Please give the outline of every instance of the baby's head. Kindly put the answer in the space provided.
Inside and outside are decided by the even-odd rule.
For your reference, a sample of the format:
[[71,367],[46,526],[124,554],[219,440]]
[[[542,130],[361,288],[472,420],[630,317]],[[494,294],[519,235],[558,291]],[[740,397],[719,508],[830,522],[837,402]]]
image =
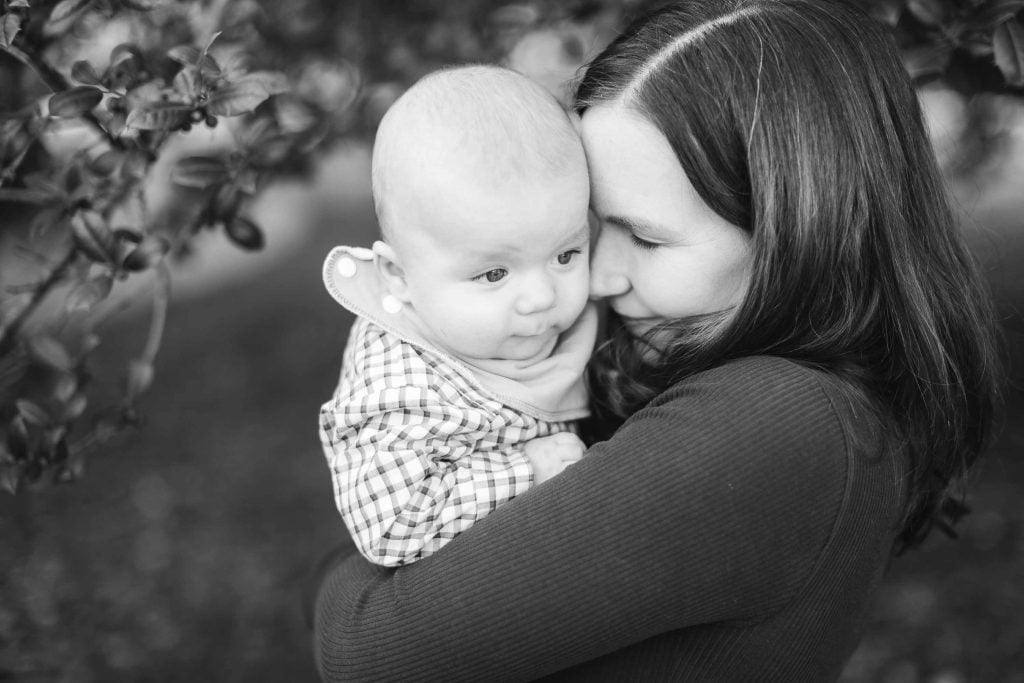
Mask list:
[[380,124],[373,152],[372,173],[374,201],[384,241],[374,244],[377,265],[391,294],[412,309],[430,340],[452,354],[470,361],[496,359],[529,360],[549,355],[560,333],[573,323],[587,302],[589,271],[588,178],[584,151],[572,120],[550,93],[520,74],[497,66],[470,66],[439,71],[420,80],[391,107]]

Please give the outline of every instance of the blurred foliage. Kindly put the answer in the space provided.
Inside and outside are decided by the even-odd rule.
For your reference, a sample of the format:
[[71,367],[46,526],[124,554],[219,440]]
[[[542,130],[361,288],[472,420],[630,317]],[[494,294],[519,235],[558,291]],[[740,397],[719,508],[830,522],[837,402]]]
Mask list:
[[[165,260],[187,254],[201,230],[219,230],[240,249],[259,250],[264,233],[248,212],[254,198],[276,177],[308,173],[315,158],[343,136],[370,136],[378,118],[411,81],[445,63],[506,61],[529,37],[543,36],[531,59],[511,59],[526,70],[549,63],[558,79],[567,79],[635,13],[654,3],[635,0],[553,2],[356,0],[341,3],[315,0],[0,0],[0,266],[23,277],[4,284],[0,305],[0,487],[13,494],[27,485],[72,481],[82,475],[86,454],[138,420],[137,401],[150,384],[165,322],[170,274]],[[921,84],[938,81],[969,98],[965,165],[991,150],[995,118],[992,95],[1024,95],[1024,0],[855,0],[892,28],[913,77]],[[90,364],[112,293],[124,281],[149,278],[154,286],[126,288],[126,298],[153,297],[147,340],[139,353],[123,360],[122,390],[105,402],[99,387],[113,378],[96,375]],[[177,157],[175,143],[194,126],[225,127],[230,132],[202,154]],[[173,209],[152,206],[153,169],[163,157],[173,157]]]

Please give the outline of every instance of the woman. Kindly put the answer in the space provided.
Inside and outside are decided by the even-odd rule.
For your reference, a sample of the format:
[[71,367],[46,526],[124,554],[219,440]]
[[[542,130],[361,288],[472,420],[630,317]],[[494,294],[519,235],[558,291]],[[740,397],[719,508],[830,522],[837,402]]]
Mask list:
[[688,0],[639,20],[589,65],[576,93],[592,184],[592,207],[601,227],[592,258],[592,292],[613,310],[611,338],[592,359],[592,391],[604,424],[618,428],[564,473],[500,508],[430,559],[396,571],[380,570],[354,557],[332,571],[318,597],[316,645],[321,673],[328,680],[621,680],[834,681],[856,646],[867,608],[891,555],[918,543],[941,517],[949,487],[979,455],[990,424],[995,382],[991,311],[952,219],[913,91],[883,29],[851,8],[818,0]]

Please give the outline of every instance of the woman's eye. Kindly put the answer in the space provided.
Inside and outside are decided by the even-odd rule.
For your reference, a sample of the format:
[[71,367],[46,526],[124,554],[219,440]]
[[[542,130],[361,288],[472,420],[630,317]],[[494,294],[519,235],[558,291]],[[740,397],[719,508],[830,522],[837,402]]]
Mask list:
[[639,237],[634,233],[630,232],[631,241],[635,247],[645,250],[652,250],[660,246],[659,244],[645,240]]
[[557,262],[561,265],[568,265],[573,259],[577,255],[581,253],[579,249],[573,249],[568,251],[560,253],[557,257]]
[[498,282],[507,276],[507,270],[502,268],[495,269],[492,269],[484,273],[477,278],[485,278],[487,282],[492,283]]

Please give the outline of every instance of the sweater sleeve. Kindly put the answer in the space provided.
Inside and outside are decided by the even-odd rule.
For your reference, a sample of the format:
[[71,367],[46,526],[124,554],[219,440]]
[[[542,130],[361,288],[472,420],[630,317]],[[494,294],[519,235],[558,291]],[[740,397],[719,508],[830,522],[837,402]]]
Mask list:
[[777,359],[747,359],[691,378],[671,389],[629,419],[610,440],[594,445],[579,463],[493,512],[434,556],[395,571],[372,566],[357,556],[343,563],[324,582],[318,598],[315,638],[318,663],[324,680],[445,680],[534,679],[666,632],[706,623],[743,623],[764,619],[787,604],[809,575],[828,540],[842,504],[846,475],[846,450],[843,431],[813,372]]

